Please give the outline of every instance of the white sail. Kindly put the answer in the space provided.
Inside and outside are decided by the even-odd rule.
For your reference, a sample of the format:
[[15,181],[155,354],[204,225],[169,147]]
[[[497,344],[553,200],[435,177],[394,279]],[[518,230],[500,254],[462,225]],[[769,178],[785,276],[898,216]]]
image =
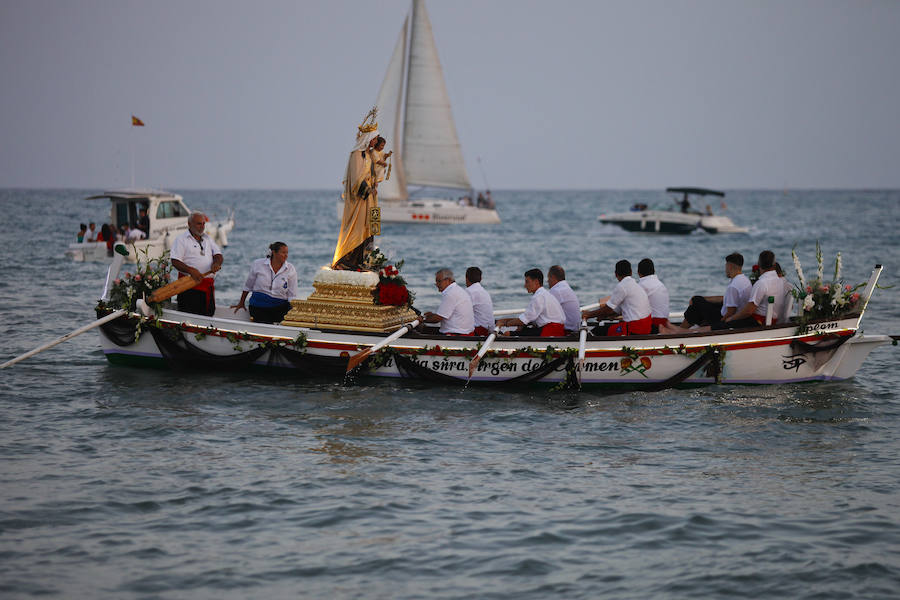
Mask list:
[[378,194],[380,200],[406,200],[408,196],[402,158],[401,147],[403,116],[403,82],[406,64],[407,48],[406,44],[408,21],[408,17],[404,22],[397,41],[383,82],[377,98],[379,132],[386,140],[386,151],[393,151],[391,177],[379,184]]
[[413,0],[409,58],[406,92],[404,134],[402,147],[403,163],[407,183],[414,185],[471,189],[471,184],[468,177],[453,119],[449,100],[429,18],[425,9],[424,0]]

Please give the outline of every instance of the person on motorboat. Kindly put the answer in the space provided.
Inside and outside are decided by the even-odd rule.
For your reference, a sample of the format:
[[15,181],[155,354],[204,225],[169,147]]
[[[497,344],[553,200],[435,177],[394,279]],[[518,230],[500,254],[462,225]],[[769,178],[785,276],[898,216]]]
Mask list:
[[87,233],[87,224],[82,223],[76,237],[76,243],[83,243],[86,241]]
[[534,268],[524,272],[524,288],[533,296],[526,310],[518,317],[497,320],[497,325],[501,327],[517,327],[515,335],[527,336],[556,337],[565,335],[565,314],[559,302],[548,290],[543,287],[543,273],[538,269]]
[[150,224],[146,206],[139,209],[139,216],[136,228],[144,233],[144,239],[149,238],[150,230]]
[[290,300],[298,296],[298,278],[296,268],[288,261],[289,247],[283,242],[277,241],[270,245],[267,257],[253,261],[239,301],[236,305],[231,306],[235,313],[239,310],[247,310],[245,304],[248,294],[252,294],[249,301],[249,312],[254,321],[262,323],[277,323],[282,321],[291,307]]
[[644,258],[638,264],[637,270],[639,278],[638,283],[647,294],[651,309],[651,333],[659,333],[662,327],[669,325],[668,316],[670,311],[669,294],[665,285],[660,281],[655,273],[655,267],[653,261],[649,258]]
[[759,254],[758,264],[762,273],[751,289],[749,300],[744,306],[730,316],[724,319],[730,328],[749,327],[765,324],[768,307],[768,298],[772,297],[774,301],[773,307],[776,320],[781,311],[784,300],[784,286],[775,269],[775,254],[768,249]]
[[621,322],[610,325],[606,331],[594,331],[600,335],[618,336],[650,334],[652,322],[650,304],[646,291],[632,278],[632,268],[629,260],[621,260],[616,263],[614,273],[618,282],[610,296],[602,302],[598,309],[582,311],[582,318],[601,317],[613,316],[618,313],[623,317]]
[[216,273],[221,269],[224,259],[220,249],[205,231],[205,226],[208,219],[204,213],[194,211],[188,218],[188,230],[175,238],[170,254],[172,266],[179,272],[179,278],[190,277],[199,284],[177,295],[177,304],[180,311],[209,316],[215,314],[214,278],[206,275]]
[[564,269],[559,265],[553,265],[548,269],[547,278],[550,294],[556,298],[563,310],[565,316],[564,327],[567,332],[573,332],[578,331],[581,321],[581,315],[580,304],[576,294],[571,288],[567,281]]
[[96,222],[89,222],[88,228],[87,237],[85,241],[90,242],[94,242],[98,241],[97,239],[98,233],[96,229]]
[[495,324],[493,314],[493,303],[490,295],[483,287],[481,283],[482,279],[482,271],[477,266],[472,266],[467,269],[465,274],[466,284],[466,290],[469,295],[472,302],[475,327],[474,331],[475,335],[486,336],[494,329]]
[[441,334],[470,336],[474,334],[475,321],[472,301],[468,293],[459,286],[455,281],[453,273],[449,268],[442,268],[435,273],[435,284],[442,295],[442,300],[436,312],[426,312],[422,315],[424,323],[440,323],[439,331]]
[[97,236],[96,241],[98,242],[102,241],[106,243],[108,256],[112,256],[113,248],[116,241],[116,236],[113,227],[106,223],[101,226],[100,232]]

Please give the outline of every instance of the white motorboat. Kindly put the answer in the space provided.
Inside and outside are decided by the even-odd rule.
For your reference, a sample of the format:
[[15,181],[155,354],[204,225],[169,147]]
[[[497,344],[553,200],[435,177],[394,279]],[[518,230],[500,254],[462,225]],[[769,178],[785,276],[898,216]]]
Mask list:
[[[187,218],[191,212],[180,195],[159,190],[141,189],[110,190],[98,195],[90,196],[87,200],[106,199],[111,202],[110,225],[116,230],[126,223],[133,228],[137,225],[140,209],[146,209],[149,220],[149,234],[145,239],[129,241],[127,245],[135,251],[129,252],[127,260],[132,263],[146,251],[149,258],[157,258],[170,249],[175,236],[187,229]],[[77,262],[108,262],[112,260],[112,244],[105,241],[95,242],[71,243],[66,251],[66,256]],[[211,216],[206,231],[220,247],[225,247],[228,243],[228,235],[234,227],[233,213],[229,213],[223,220]]]
[[666,192],[683,194],[682,200],[678,202],[679,211],[666,207],[649,207],[645,204],[636,204],[627,212],[600,215],[598,219],[601,223],[617,225],[629,231],[655,233],[672,233],[685,234],[701,229],[709,233],[747,233],[749,228],[736,226],[728,216],[713,214],[709,206],[705,212],[692,210],[689,200],[690,195],[725,197],[723,192],[703,188],[685,187],[667,188]]
[[[413,0],[411,13],[404,21],[377,99],[379,130],[387,140],[389,150],[393,149],[391,177],[379,184],[378,195],[382,222],[457,224],[499,224],[500,219],[489,193],[481,199],[475,195],[466,168],[456,130],[440,62],[424,0]],[[448,190],[452,198],[432,198],[436,190]],[[343,203],[338,201],[338,219],[343,215]]]

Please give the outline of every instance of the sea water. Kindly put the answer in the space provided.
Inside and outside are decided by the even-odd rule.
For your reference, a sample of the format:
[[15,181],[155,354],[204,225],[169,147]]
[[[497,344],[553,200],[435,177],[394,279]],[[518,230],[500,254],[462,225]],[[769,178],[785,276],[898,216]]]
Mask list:
[[[545,390],[437,387],[413,381],[303,379],[289,374],[202,373],[145,370],[107,365],[95,330],[0,372],[0,597],[7,598],[623,598],[698,597],[895,598],[900,588],[900,347],[874,350],[852,381],[775,386],[721,386],[654,393],[553,393]],[[820,241],[828,275],[840,250],[846,282],[864,282],[876,263],[884,264],[883,286],[898,283],[900,191],[729,191],[727,214],[749,234],[668,236],[630,233],[597,222],[598,214],[625,210],[634,203],[673,204],[662,191],[496,191],[494,195],[503,223],[494,227],[385,224],[378,244],[402,267],[420,310],[434,309],[439,300],[432,273],[447,265],[461,277],[468,265],[480,266],[497,309],[524,307],[523,271],[561,264],[583,305],[610,293],[616,260],[652,257],[678,311],[694,293],[721,294],[725,288],[724,256],[738,250],[751,266],[760,250],[771,249],[795,281],[790,249],[796,248],[808,276],[815,272],[815,243]],[[0,362],[92,321],[106,265],[68,262],[62,255],[82,222],[109,220],[105,202],[82,199],[97,190],[0,190]],[[317,269],[331,260],[338,227],[335,191],[178,191],[189,206],[223,214],[233,207],[236,221],[216,289],[219,306],[236,303],[250,263],[274,240],[286,242],[305,297]],[[899,287],[877,290],[862,322],[866,333],[900,334]]]

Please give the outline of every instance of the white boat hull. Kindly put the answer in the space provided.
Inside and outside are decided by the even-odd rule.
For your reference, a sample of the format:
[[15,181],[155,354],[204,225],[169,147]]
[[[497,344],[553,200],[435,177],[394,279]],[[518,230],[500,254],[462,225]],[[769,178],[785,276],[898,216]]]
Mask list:
[[[583,369],[580,374],[581,385],[589,387],[661,389],[666,387],[719,384],[771,384],[852,378],[873,349],[890,341],[889,336],[858,334],[858,316],[808,327],[800,334],[796,325],[720,333],[668,336],[637,336],[626,338],[588,338]],[[261,324],[235,318],[223,309],[216,317],[204,317],[165,309],[159,328],[148,327],[137,342],[132,341],[136,319],[115,321],[101,328],[101,344],[109,362],[133,365],[187,367],[196,359],[198,366],[229,372],[239,365],[244,367],[290,369],[309,377],[342,377],[349,357],[382,340],[386,335],[334,331]],[[572,384],[575,380],[578,336],[562,338],[497,338],[470,381],[485,384]],[[469,363],[484,338],[409,334],[375,354],[375,362],[366,363],[360,374],[391,378],[412,377],[448,384],[467,383]],[[305,350],[288,345],[300,334],[306,339]]]
[[707,215],[661,210],[645,210],[599,215],[598,220],[603,223],[617,225],[629,231],[652,233],[675,233],[688,234],[700,228],[709,233],[748,233],[748,228],[736,226],[730,218],[725,216]]
[[[497,224],[501,222],[499,215],[495,209],[481,208],[475,206],[461,205],[450,200],[432,199],[424,199],[406,202],[379,202],[382,223],[453,224]],[[339,219],[343,216],[344,203],[340,200],[337,204],[337,215]]]

